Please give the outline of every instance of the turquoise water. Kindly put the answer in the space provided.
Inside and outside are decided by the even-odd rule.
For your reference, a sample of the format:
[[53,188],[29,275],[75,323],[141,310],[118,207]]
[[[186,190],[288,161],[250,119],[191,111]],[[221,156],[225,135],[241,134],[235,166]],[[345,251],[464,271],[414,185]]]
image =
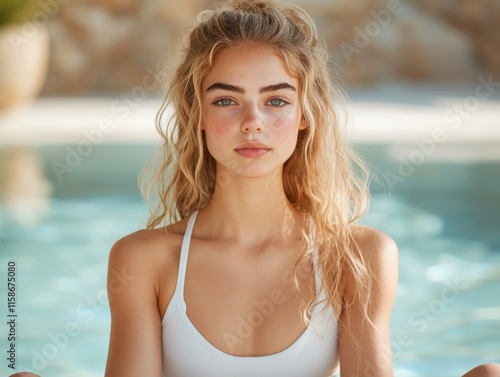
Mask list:
[[[400,282],[392,318],[391,335],[396,376],[415,376],[438,377],[459,376],[477,364],[500,360],[500,163],[434,163],[427,161],[389,191],[387,184],[373,183],[373,203],[369,214],[362,222],[383,230],[396,240],[400,249]],[[108,251],[117,239],[144,226],[148,211],[136,188],[136,178],[141,167],[154,149],[150,146],[98,146],[59,182],[51,165],[55,161],[63,162],[68,152],[65,146],[37,148],[48,179],[52,180],[54,197],[47,218],[35,227],[24,227],[8,222],[6,209],[0,210],[0,287],[6,286],[8,260],[16,262],[17,362],[18,370],[34,371],[43,376],[95,377],[103,375],[108,345],[110,319],[106,298],[105,283]],[[360,150],[380,176],[389,172],[397,172],[397,163],[388,157],[387,147],[360,146]],[[0,327],[1,355],[7,355],[6,290],[2,287],[0,299],[2,320]],[[0,376],[12,374],[2,356]]]

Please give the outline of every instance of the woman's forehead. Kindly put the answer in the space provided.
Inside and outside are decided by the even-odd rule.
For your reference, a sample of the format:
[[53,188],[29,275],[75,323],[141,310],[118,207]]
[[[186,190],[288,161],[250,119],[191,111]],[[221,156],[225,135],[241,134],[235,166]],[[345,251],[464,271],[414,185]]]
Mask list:
[[206,89],[215,82],[222,82],[238,86],[257,87],[273,84],[276,82],[287,82],[296,87],[298,83],[297,79],[291,76],[288,71],[283,58],[270,47],[265,45],[253,42],[242,42],[235,46],[225,48],[217,52],[214,57],[212,66],[205,77],[202,82],[202,89]]

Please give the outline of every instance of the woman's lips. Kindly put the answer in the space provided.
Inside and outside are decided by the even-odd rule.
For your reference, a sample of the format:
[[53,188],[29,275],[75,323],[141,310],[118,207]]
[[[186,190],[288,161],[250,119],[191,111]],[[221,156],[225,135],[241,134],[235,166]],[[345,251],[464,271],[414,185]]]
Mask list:
[[240,148],[235,150],[238,154],[242,156],[251,158],[260,157],[266,154],[271,149],[263,148]]
[[271,150],[270,148],[263,144],[255,141],[244,141],[239,147],[235,149],[236,153],[242,156],[251,158],[260,157],[264,155]]

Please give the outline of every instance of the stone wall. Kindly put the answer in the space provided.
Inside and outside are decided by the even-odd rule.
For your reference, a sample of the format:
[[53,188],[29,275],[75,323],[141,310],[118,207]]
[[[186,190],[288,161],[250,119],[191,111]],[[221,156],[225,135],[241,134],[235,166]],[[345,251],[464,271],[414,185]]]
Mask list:
[[[500,64],[499,48],[500,0],[459,0],[451,2],[428,0],[413,1],[409,0],[298,0],[293,2],[308,11],[317,23],[319,32],[328,42],[332,60],[347,84],[351,86],[402,81],[425,83],[472,83],[480,73],[498,76]],[[197,13],[214,5],[217,1],[205,0],[65,0],[49,23],[52,53],[49,76],[44,89],[44,95],[102,94],[128,91],[139,85],[149,87],[153,76],[175,50],[180,36],[186,27],[194,25]]]

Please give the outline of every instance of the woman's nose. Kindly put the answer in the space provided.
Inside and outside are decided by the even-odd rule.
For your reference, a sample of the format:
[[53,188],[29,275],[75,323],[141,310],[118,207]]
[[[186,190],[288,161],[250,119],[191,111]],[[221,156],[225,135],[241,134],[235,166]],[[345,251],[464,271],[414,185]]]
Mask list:
[[260,111],[256,105],[248,104],[250,105],[246,106],[244,117],[241,126],[241,131],[245,133],[261,133],[263,130],[263,122],[262,115]]

